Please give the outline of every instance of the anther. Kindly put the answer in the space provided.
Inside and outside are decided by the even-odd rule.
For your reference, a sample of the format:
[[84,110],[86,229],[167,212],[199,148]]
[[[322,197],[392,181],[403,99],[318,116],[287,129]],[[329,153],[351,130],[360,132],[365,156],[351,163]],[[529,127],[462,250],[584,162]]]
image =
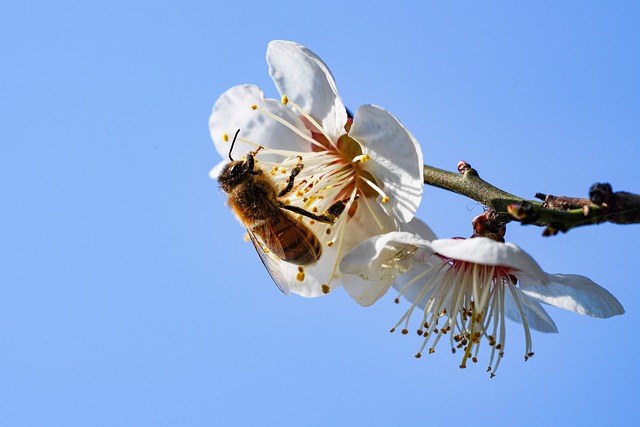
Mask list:
[[402,328],[401,333],[404,335],[408,334],[408,330],[407,329],[403,329]]
[[381,200],[381,203],[388,203],[390,199],[389,198],[388,196],[384,196]]
[[324,284],[322,284],[321,289],[323,293],[324,294],[328,294],[330,291],[330,287],[328,285]]
[[369,155],[367,154],[364,154],[356,156],[352,159],[353,164],[354,163],[358,162],[364,163],[370,160],[371,159]]
[[286,95],[282,95],[281,100],[282,104],[287,105],[289,101],[287,96]]
[[257,110],[258,108],[257,104],[253,104],[251,107],[252,110]]
[[227,133],[223,133],[222,137],[224,142],[229,142],[229,135]]
[[422,356],[420,352],[416,354],[415,357],[415,358],[419,358],[418,359],[422,357],[420,356]]

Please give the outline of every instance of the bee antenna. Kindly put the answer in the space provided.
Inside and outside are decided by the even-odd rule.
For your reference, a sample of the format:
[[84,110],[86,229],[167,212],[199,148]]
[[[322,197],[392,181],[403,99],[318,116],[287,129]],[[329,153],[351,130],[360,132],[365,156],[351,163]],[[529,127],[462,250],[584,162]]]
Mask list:
[[235,134],[230,147],[229,153],[228,157],[229,156],[230,161],[234,161],[232,157],[231,158],[231,153],[233,149],[235,143],[238,135],[240,131],[240,129],[238,129]]

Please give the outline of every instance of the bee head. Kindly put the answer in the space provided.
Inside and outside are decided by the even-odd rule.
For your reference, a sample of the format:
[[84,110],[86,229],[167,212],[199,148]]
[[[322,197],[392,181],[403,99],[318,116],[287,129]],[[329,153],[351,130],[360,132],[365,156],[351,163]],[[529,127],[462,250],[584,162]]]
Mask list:
[[245,160],[232,161],[225,165],[222,171],[218,177],[218,181],[222,189],[227,192],[240,183],[246,180],[247,175],[253,175],[253,163],[254,165],[253,157],[249,154]]
[[226,164],[218,177],[218,181],[220,186],[225,192],[229,192],[239,184],[246,180],[248,175],[253,175],[257,173],[254,170],[254,153],[247,154],[244,160],[234,160],[231,155],[235,143],[240,130],[238,130],[233,139],[229,152],[230,163]]

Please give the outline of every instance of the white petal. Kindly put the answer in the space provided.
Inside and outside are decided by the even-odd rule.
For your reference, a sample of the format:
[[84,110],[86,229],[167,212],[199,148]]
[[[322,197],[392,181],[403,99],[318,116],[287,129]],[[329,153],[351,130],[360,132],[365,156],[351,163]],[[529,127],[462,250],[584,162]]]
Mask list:
[[343,273],[356,275],[362,279],[376,282],[386,280],[390,280],[407,271],[424,257],[425,252],[430,255],[429,249],[423,245],[428,243],[411,233],[403,232],[392,232],[386,234],[375,236],[366,240],[344,256],[341,261],[340,268]]
[[400,230],[414,233],[423,239],[429,241],[436,240],[437,236],[429,226],[417,217],[415,217],[408,223],[400,223]]
[[[239,137],[265,147],[299,151],[311,151],[310,143],[282,124],[258,111],[253,110],[250,106],[255,105],[280,117],[299,129],[305,134],[311,135],[302,122],[294,112],[279,101],[271,99],[264,99],[263,93],[258,87],[250,85],[240,85],[231,88],[221,95],[214,105],[209,121],[210,133],[217,151],[224,159],[228,158],[231,139],[238,129],[240,129]],[[233,157],[237,159],[249,152],[256,149],[256,145],[251,145],[238,141],[234,147]],[[264,160],[275,161],[279,159],[270,159],[263,155]],[[224,141],[223,134],[228,135],[229,141]]]
[[[391,242],[395,237],[406,244],[410,242],[422,245],[424,238],[431,239],[436,237],[431,229],[416,217],[408,224],[401,223],[396,225],[389,216],[385,216],[380,204],[370,202],[368,206],[359,206],[357,213],[349,224],[348,236],[357,236],[356,240],[349,239],[345,247],[352,248],[361,243],[360,248],[349,253],[343,258],[344,262],[341,266],[343,286],[352,298],[361,305],[368,306],[372,304],[385,294],[392,283],[395,288],[397,283],[404,282],[407,277],[413,278],[412,271],[422,271],[430,266],[424,259],[431,256],[433,252],[425,248],[419,247],[420,256],[415,259],[415,267],[405,274],[400,274],[400,270],[405,272],[409,265],[396,265],[397,271],[387,267],[381,269],[379,265],[384,261],[378,258],[385,256],[376,249],[376,240],[379,246],[384,246],[384,242]],[[384,225],[378,232],[385,233],[366,240],[372,233],[372,227],[374,223]],[[399,225],[400,229],[409,233],[392,234],[393,230],[397,229]],[[415,286],[415,296],[419,291],[420,286]],[[376,215],[378,220],[372,219],[371,215]],[[407,295],[411,295],[412,290],[407,291]],[[342,270],[343,265],[347,271]],[[373,227],[374,233],[377,227]],[[429,279],[425,278],[421,283]]]
[[520,273],[540,282],[547,283],[548,280],[546,275],[533,258],[517,246],[511,243],[501,243],[485,237],[477,237],[468,239],[439,239],[431,242],[434,250],[438,253],[448,258],[484,265],[509,267],[516,270]]
[[[552,319],[540,304],[524,295],[519,289],[515,288],[515,291],[518,296],[520,302],[520,306],[527,322],[527,324],[530,328],[541,332],[552,333],[557,333],[558,329]],[[505,316],[519,323],[523,323],[521,314],[516,304],[510,291],[505,288]]]
[[620,303],[611,293],[588,278],[579,275],[547,274],[550,283],[546,284],[539,283],[529,280],[521,280],[520,286],[524,293],[544,303],[585,315],[598,318],[607,318],[624,313],[624,309]]
[[366,307],[370,306],[383,296],[388,290],[393,282],[392,278],[378,281],[362,280],[358,276],[349,274],[342,274],[342,284],[349,295],[360,305]]
[[216,180],[228,162],[227,160],[223,160],[223,161],[218,163],[215,167],[210,170],[209,174],[208,174],[211,179]]
[[416,140],[396,118],[383,108],[371,105],[363,105],[356,111],[349,135],[361,145],[363,154],[367,154],[372,158],[361,166],[372,174],[390,199],[385,205],[385,209],[406,223],[412,219],[421,200],[423,188],[423,161],[422,152]]
[[299,105],[322,125],[326,132],[335,140],[345,133],[344,126],[347,121],[347,114],[343,103],[338,94],[334,79],[328,67],[320,58],[307,48],[294,42],[277,40],[269,43],[267,51],[267,60],[270,74],[280,93],[287,96],[290,100]]

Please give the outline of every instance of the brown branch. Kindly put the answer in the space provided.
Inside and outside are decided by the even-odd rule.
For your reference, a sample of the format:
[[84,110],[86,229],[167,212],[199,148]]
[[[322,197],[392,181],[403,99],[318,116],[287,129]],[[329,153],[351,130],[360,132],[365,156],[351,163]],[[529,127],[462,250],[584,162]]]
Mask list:
[[609,222],[617,224],[625,224],[640,223],[640,195],[627,192],[613,192],[610,184],[594,184],[589,191],[589,198],[579,198],[563,196],[556,196],[537,193],[536,197],[544,202],[529,200],[508,193],[482,180],[474,169],[466,162],[459,162],[458,167],[458,174],[427,166],[423,168],[424,183],[466,196],[482,204],[495,212],[491,221],[497,229],[513,220],[546,228],[542,235],[549,236],[580,226]]

